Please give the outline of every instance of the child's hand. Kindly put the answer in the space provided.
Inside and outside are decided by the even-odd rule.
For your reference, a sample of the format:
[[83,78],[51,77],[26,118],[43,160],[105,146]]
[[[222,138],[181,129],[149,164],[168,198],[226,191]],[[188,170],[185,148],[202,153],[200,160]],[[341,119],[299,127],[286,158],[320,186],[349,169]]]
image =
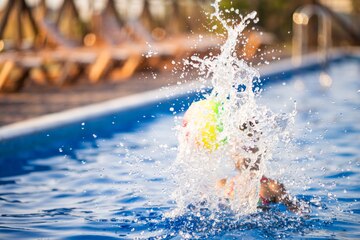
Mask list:
[[287,193],[285,188],[283,184],[280,183],[275,180],[269,179],[265,177],[264,176],[261,180],[260,190],[259,194],[261,199],[269,203],[278,203],[282,202],[283,198]]

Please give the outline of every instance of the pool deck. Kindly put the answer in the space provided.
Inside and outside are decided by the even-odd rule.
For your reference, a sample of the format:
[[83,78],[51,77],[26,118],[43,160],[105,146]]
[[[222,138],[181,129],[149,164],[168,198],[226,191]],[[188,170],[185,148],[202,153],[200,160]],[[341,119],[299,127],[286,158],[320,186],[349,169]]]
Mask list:
[[164,87],[176,84],[179,80],[179,76],[175,75],[170,72],[155,73],[147,72],[140,72],[125,81],[117,82],[101,82],[97,84],[91,84],[82,79],[74,85],[66,87],[46,86],[40,86],[28,81],[25,87],[22,91],[15,93],[0,93],[0,126],[3,126],[44,115],[101,102],[116,98],[123,97]]
[[[179,78],[181,73],[174,73],[170,71],[157,72],[147,71],[137,73],[128,79],[116,82],[102,81],[96,84],[92,84],[85,79],[80,79],[73,85],[65,87],[61,87],[45,85],[43,86],[36,84],[31,81],[26,81],[25,88],[16,93],[0,93],[0,127],[30,119],[52,113],[59,112],[70,109],[80,107],[113,99],[127,96],[177,84],[179,82],[184,83],[196,78],[193,73],[182,79]],[[287,54],[279,57],[284,58],[288,58]],[[272,61],[269,55],[269,61]]]

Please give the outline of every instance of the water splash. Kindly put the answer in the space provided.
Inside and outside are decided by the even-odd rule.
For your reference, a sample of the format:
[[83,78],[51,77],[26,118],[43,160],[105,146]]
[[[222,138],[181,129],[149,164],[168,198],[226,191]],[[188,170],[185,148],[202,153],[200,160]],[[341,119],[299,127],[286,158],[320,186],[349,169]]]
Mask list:
[[[171,215],[176,215],[185,211],[190,206],[194,206],[194,209],[207,208],[215,212],[219,210],[219,205],[225,204],[229,206],[231,210],[240,215],[256,212],[259,195],[260,180],[266,170],[266,164],[272,156],[272,151],[280,141],[289,142],[289,133],[286,129],[294,120],[295,112],[288,114],[275,114],[266,107],[258,104],[257,99],[261,91],[254,88],[254,82],[260,82],[260,73],[237,56],[237,49],[240,43],[239,38],[243,37],[242,32],[248,24],[256,19],[256,11],[244,16],[240,16],[240,23],[225,20],[219,6],[220,0],[216,0],[213,5],[214,12],[210,17],[219,21],[227,33],[227,39],[221,47],[220,55],[201,58],[197,56],[192,56],[190,61],[186,62],[198,71],[200,81],[210,81],[213,88],[211,93],[204,98],[220,104],[217,122],[221,122],[221,130],[217,139],[222,139],[222,143],[215,149],[211,150],[198,146],[194,137],[189,137],[189,133],[198,131],[198,126],[189,124],[185,127],[179,127],[179,152],[173,167],[174,173],[174,180],[178,187],[173,195],[178,207]],[[229,191],[230,187],[232,192],[230,198]]]

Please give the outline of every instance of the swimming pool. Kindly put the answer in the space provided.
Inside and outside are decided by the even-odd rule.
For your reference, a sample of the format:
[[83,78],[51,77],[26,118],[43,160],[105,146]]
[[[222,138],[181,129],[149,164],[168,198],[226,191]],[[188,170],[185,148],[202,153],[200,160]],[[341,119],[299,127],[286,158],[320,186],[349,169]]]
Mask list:
[[296,100],[298,113],[294,131],[294,146],[290,149],[279,149],[270,165],[272,176],[283,181],[291,193],[302,199],[310,202],[312,212],[307,216],[300,217],[285,211],[281,205],[275,206],[266,212],[261,212],[238,219],[225,210],[217,214],[217,221],[210,218],[206,209],[197,215],[191,214],[191,205],[189,212],[175,218],[165,218],[164,214],[176,206],[169,196],[175,187],[168,169],[177,154],[177,141],[174,128],[176,123],[173,116],[178,116],[200,94],[183,90],[173,94],[165,89],[158,100],[153,93],[141,96],[145,99],[134,104],[119,107],[115,101],[107,110],[98,105],[99,113],[78,115],[74,111],[70,118],[63,118],[59,115],[54,116],[61,122],[57,126],[49,124],[54,120],[43,120],[48,124],[29,125],[25,128],[11,129],[0,133],[0,239],[46,238],[57,239],[128,239],[139,238],[168,239],[191,238],[234,238],[257,239],[261,238],[326,239],[358,239],[360,235],[360,196],[360,143],[359,139],[360,125],[360,57],[341,54],[332,61],[327,70],[329,77],[319,83],[320,69],[316,62],[299,69],[281,69],[273,65],[278,71],[274,73],[266,72],[264,90],[260,100],[273,109],[286,112],[292,109]]

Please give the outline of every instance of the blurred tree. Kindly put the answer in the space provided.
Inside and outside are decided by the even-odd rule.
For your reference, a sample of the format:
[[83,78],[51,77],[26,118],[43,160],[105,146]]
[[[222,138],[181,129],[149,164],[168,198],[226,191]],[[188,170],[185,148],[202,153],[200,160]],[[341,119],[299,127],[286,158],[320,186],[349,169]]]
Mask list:
[[359,13],[360,13],[360,1],[358,0],[352,0],[353,4],[354,12]]
[[[232,7],[239,10],[240,14],[244,15],[252,11],[257,11],[259,19],[259,23],[257,25],[267,31],[274,33],[278,39],[283,40],[288,40],[289,36],[288,32],[291,31],[292,18],[292,14],[297,7],[305,3],[307,3],[310,1],[299,0],[295,0],[291,1],[287,0],[241,0],[237,1],[231,0],[223,0],[221,3],[221,9],[229,9]],[[236,17],[236,12],[231,12],[233,18]]]

